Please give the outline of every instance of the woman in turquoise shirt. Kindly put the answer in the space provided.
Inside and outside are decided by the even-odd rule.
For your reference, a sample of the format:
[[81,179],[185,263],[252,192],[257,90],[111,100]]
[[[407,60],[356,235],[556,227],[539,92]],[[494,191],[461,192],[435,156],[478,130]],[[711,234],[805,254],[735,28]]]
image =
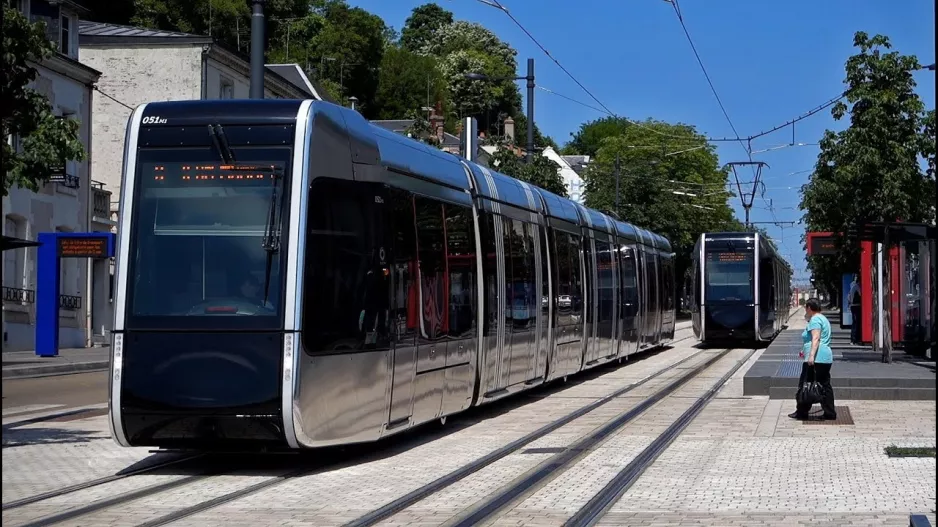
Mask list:
[[[821,313],[820,301],[816,298],[811,298],[805,304],[805,318],[808,323],[802,334],[803,341],[802,352],[804,359],[801,375],[799,381],[799,387],[807,381],[813,380],[822,385],[822,397],[821,406],[823,410],[823,419],[836,420],[835,402],[830,373],[833,360],[833,354],[830,346],[831,340],[831,326],[829,320]],[[795,419],[807,419],[811,406],[798,404],[795,412],[788,416]]]

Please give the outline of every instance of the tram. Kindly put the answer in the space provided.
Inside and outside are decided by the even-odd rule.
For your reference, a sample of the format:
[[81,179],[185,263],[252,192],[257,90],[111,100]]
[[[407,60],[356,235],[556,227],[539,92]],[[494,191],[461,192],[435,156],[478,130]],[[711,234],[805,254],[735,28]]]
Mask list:
[[767,342],[772,340],[786,325],[790,314],[792,268],[776,251],[766,238],[757,232],[731,232],[727,233],[703,233],[694,246],[691,266],[693,273],[689,289],[693,330],[698,339],[705,343]]
[[673,341],[675,326],[674,254],[667,239],[492,170],[373,125],[355,111],[324,102],[289,100],[151,102],[134,109],[127,126],[118,242],[108,413],[113,436],[120,445],[212,450],[233,448],[300,449],[373,441],[559,379]]

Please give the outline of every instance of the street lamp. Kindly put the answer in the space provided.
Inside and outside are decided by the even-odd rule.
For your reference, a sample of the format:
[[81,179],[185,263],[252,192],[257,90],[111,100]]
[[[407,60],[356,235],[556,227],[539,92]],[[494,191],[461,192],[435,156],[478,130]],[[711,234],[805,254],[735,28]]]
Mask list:
[[535,87],[534,60],[532,57],[527,60],[527,75],[518,77],[500,78],[492,78],[484,74],[478,73],[465,73],[465,78],[471,80],[488,80],[493,81],[516,80],[523,80],[527,81],[526,85],[527,91],[527,108],[526,121],[527,119],[526,163],[533,163],[534,139],[534,91]]

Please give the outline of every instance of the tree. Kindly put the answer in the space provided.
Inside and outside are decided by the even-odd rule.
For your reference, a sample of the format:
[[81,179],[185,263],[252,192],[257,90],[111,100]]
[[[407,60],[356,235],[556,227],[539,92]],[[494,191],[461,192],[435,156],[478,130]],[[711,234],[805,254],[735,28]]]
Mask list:
[[[805,211],[804,219],[808,231],[827,231],[842,233],[859,224],[874,221],[896,221],[921,222],[934,220],[935,181],[933,171],[923,171],[918,157],[923,154],[934,165],[934,113],[924,113],[924,105],[914,90],[913,72],[920,67],[916,58],[892,51],[888,38],[881,35],[870,37],[865,32],[856,32],[853,43],[860,51],[846,61],[846,102],[840,101],[832,107],[832,115],[838,121],[849,114],[850,123],[847,129],[836,133],[827,129],[820,142],[820,152],[808,183],[802,187],[800,208]],[[809,267],[816,279],[831,290],[836,290],[842,274],[857,271],[859,247],[837,237],[838,252],[837,256],[809,257]]]
[[[686,137],[687,142],[703,143],[704,138],[691,126],[650,121],[646,121],[643,126],[628,126],[619,134],[604,139],[585,175],[585,201],[587,206],[619,216],[623,220],[658,233],[669,239],[676,254],[676,276],[682,276],[689,264],[689,255],[700,233],[724,230],[734,217],[728,202],[733,193],[726,190],[727,172],[721,168],[714,147],[710,146],[676,155],[664,155],[670,151],[667,147],[673,139],[664,136]],[[615,166],[617,156],[619,161],[619,206],[616,207],[615,191],[616,187]],[[648,145],[656,148],[635,149],[632,145]]]
[[0,168],[3,173],[2,195],[6,196],[13,186],[35,191],[48,181],[54,167],[64,165],[66,160],[85,160],[84,148],[78,136],[79,123],[75,120],[57,118],[47,98],[28,86],[38,74],[34,66],[56,53],[54,45],[46,38],[45,24],[41,22],[31,23],[17,10],[3,5],[3,69],[2,92],[2,133],[4,138],[14,137],[21,147],[16,151],[9,141],[4,140]]
[[625,118],[609,116],[584,123],[576,133],[571,133],[572,140],[564,146],[563,153],[570,155],[584,155],[595,156],[602,145],[603,139],[623,134],[633,125]]
[[494,137],[485,142],[498,147],[488,163],[499,172],[514,178],[531,184],[563,197],[567,197],[567,190],[563,180],[559,173],[559,167],[556,163],[541,155],[537,154],[533,156],[531,165],[527,163],[517,154],[518,148],[514,141],[504,137]]
[[440,28],[453,23],[453,14],[434,3],[428,3],[413,9],[411,16],[406,20],[400,36],[400,44],[405,50],[415,53],[425,48]]
[[410,111],[419,110],[423,107],[434,107],[437,102],[443,103],[447,99],[446,86],[435,57],[417,55],[403,48],[391,47],[386,49],[381,64],[379,75],[379,82],[375,100],[377,107],[377,117],[383,119],[400,119]]
[[322,16],[324,23],[316,35],[307,41],[308,51],[311,57],[329,57],[335,60],[325,62],[327,69],[321,73],[320,78],[327,78],[340,83],[343,93],[340,99],[344,101],[347,96],[354,96],[358,98],[361,112],[368,118],[375,118],[379,110],[375,102],[379,79],[379,69],[386,47],[386,26],[381,18],[361,8],[352,8],[343,0],[318,0],[323,6],[312,11]]

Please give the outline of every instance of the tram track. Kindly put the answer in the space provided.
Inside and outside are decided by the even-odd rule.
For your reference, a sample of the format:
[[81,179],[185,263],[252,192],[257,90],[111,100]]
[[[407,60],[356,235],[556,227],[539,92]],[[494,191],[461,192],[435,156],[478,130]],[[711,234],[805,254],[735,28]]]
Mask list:
[[[679,369],[708,351],[700,350],[575,410],[431,483],[392,502],[353,522],[348,525],[371,525],[474,473],[519,450],[537,440],[675,369]],[[149,485],[48,515],[28,519],[21,527],[35,527],[66,523],[75,524],[72,520],[80,519],[80,523],[92,522],[102,513],[104,521],[119,506],[154,497],[167,498],[185,487],[187,492],[195,493],[195,488],[188,487],[222,476],[236,476],[235,472],[242,472],[241,467],[236,471],[229,468],[218,467],[207,469],[197,474],[185,475],[176,479]],[[300,469],[283,470],[275,474],[265,474],[263,480],[247,484],[243,481],[237,484],[238,488],[154,518],[142,518],[139,527],[157,527],[212,509],[296,478],[314,473],[333,463],[315,463]],[[107,484],[127,478],[157,473],[162,469],[213,457],[209,454],[196,454],[146,466],[135,470],[108,476],[20,499],[3,505],[4,512]],[[668,343],[671,347],[694,336],[691,335]]]
[[[688,391],[698,393],[702,390],[695,385],[710,378],[714,370],[721,373],[728,369],[716,382],[710,383],[681,416],[673,422],[624,468],[616,474],[612,481],[568,521],[568,525],[593,525],[639,477],[712,399],[733,375],[749,361],[756,350],[749,349],[742,358],[734,359],[734,352],[745,351],[736,349],[711,350],[711,355],[698,364],[687,367],[688,371],[665,380],[662,386],[636,404],[584,435],[575,440],[547,459],[524,471],[493,492],[475,498],[443,525],[463,527],[491,524],[497,518],[509,520],[502,515],[540,491],[574,467],[584,468],[581,462],[626,428],[641,426],[647,416],[654,421],[657,412],[648,412],[665,401],[685,406],[675,396]],[[431,496],[442,501],[442,490],[454,483],[445,477],[432,482],[385,506],[348,523],[344,527],[373,525],[389,518],[391,522],[407,521],[423,515],[419,510],[413,510],[412,515],[398,519],[392,517],[409,509],[420,501]],[[681,370],[683,364],[699,355],[699,353],[671,366],[670,370]],[[466,481],[467,488],[487,488],[487,485],[475,485]],[[456,496],[462,492],[454,489]]]
[[[518,452],[527,445],[550,434],[599,408],[668,373],[681,368],[696,358],[709,351],[702,350],[657,371],[636,382],[619,389],[594,402],[564,416],[498,449],[420,487],[344,525],[343,527],[365,527],[377,524],[508,456]],[[596,441],[628,423],[644,411],[694,377],[709,366],[724,357],[732,349],[727,349],[717,352],[709,352],[714,355],[662,389],[656,391],[630,410],[583,437],[573,446],[568,447],[555,457],[583,451],[583,446],[578,442],[589,442],[594,435]]]
[[163,462],[159,462],[133,470],[102,477],[20,499],[2,504],[2,511],[6,511],[47,500],[134,476],[148,474],[172,466],[205,458],[205,454],[195,454],[187,456],[183,456]]
[[[524,501],[576,466],[629,425],[640,425],[647,412],[689,383],[728,358],[733,349],[722,349],[689,371],[672,380],[643,400],[569,445],[559,452],[528,470],[497,490],[470,506],[468,510],[446,524],[451,527],[465,527],[488,524],[505,512]],[[734,373],[751,355],[736,363],[726,379]],[[725,382],[722,378],[710,390],[718,390]]]

